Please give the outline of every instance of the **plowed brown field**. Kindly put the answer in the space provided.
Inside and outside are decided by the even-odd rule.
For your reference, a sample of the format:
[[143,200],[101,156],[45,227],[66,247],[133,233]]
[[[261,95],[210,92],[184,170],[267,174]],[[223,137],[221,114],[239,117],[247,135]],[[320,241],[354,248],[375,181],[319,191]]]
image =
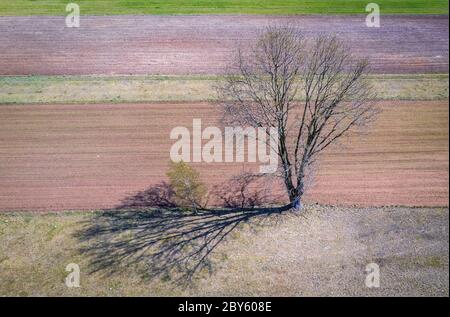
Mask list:
[[263,16],[224,16],[116,16],[81,16],[80,28],[65,28],[65,17],[0,17],[0,75],[57,74],[67,75],[82,74],[213,74],[222,73],[230,55],[237,45],[246,46],[257,37],[259,29],[271,23],[283,23],[287,21],[300,27],[307,36],[333,32],[345,39],[356,54],[368,56],[376,73],[424,73],[435,72],[448,73],[449,43],[448,15],[433,16],[421,15],[400,16],[382,15],[380,28],[368,28],[365,24],[365,16],[299,16],[285,17]]
[[[169,160],[169,150],[174,141],[168,137],[172,128],[178,126],[192,127],[192,118],[201,118],[203,127],[217,125],[219,113],[213,104],[192,104],[58,105],[4,105],[0,107],[0,210],[29,210],[33,211],[106,208],[119,205],[122,200],[136,192],[163,180]],[[315,183],[307,196],[307,200],[323,203],[370,206],[393,205],[405,205],[448,206],[448,114],[449,110],[447,101],[412,102],[386,101],[379,104],[382,113],[368,134],[362,137],[351,136],[345,148],[334,148],[324,154]],[[203,163],[195,165],[209,185],[224,183],[232,174],[239,173],[243,168],[242,163]]]

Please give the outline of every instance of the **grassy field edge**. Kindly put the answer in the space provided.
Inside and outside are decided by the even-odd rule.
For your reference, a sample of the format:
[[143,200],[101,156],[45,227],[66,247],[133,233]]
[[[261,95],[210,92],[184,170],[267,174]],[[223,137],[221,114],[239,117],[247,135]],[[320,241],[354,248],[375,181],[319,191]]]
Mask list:
[[[75,2],[80,6],[81,14],[100,15],[141,14],[166,15],[179,15],[184,14],[188,15],[201,14],[249,14],[282,15],[317,14],[329,15],[336,14],[366,14],[365,7],[369,2],[361,0],[337,0],[333,1],[327,0],[306,1],[284,0],[219,0],[215,1],[201,0],[157,0],[149,2],[144,0],[123,1],[119,0],[79,0]],[[66,4],[75,1],[61,0],[18,0],[14,1],[0,0],[0,15],[5,16],[30,15],[66,15],[65,8]],[[442,0],[407,0],[403,1],[387,0],[380,0],[376,2],[380,7],[382,14],[448,14],[448,1]]]
[[[95,76],[0,76],[0,104],[55,104],[62,103],[71,104],[84,103],[88,104],[103,103],[132,103],[155,102],[177,102],[216,101],[216,96],[214,87],[222,77],[213,75],[207,76],[196,75],[176,76],[127,76],[123,75],[111,76]],[[384,75],[373,75],[369,77],[375,89],[380,100],[447,100],[449,95],[449,74],[420,74],[402,75],[386,74]],[[301,94],[298,99],[302,99]]]

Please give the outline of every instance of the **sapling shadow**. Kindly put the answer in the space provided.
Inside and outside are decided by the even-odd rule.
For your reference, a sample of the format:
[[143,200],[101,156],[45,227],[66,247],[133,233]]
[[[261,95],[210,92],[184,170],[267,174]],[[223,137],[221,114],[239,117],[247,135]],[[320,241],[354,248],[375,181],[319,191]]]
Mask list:
[[[215,264],[211,256],[220,244],[225,241],[236,228],[245,223],[251,226],[262,226],[272,217],[290,209],[289,205],[282,207],[261,207],[255,197],[263,198],[262,193],[254,192],[246,187],[254,181],[253,177],[245,175],[240,179],[235,177],[224,186],[230,190],[224,202],[225,207],[207,208],[197,209],[195,213],[178,207],[172,200],[173,191],[167,183],[160,183],[125,199],[117,207],[99,212],[85,222],[82,229],[75,234],[82,244],[81,252],[88,255],[92,272],[102,272],[109,274],[132,267],[136,268],[143,277],[152,278],[160,278],[181,284],[189,282],[200,272],[213,273]],[[238,183],[239,188],[230,189]],[[236,197],[232,197],[231,193],[236,193]],[[250,196],[242,196],[243,192]]]

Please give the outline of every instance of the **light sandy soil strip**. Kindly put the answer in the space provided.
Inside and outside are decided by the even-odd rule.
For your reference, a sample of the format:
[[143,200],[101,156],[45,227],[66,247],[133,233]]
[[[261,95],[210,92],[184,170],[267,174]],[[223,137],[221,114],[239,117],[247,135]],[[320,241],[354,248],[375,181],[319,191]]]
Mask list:
[[430,15],[418,16],[411,15],[393,16],[382,16],[380,28],[368,28],[365,24],[365,16],[296,16],[292,17],[250,16],[238,16],[81,16],[81,28],[65,28],[65,17],[0,17],[0,75],[59,74],[210,74],[223,72],[229,58],[237,45],[246,46],[257,37],[259,29],[269,24],[289,22],[300,27],[307,36],[333,32],[345,39],[356,54],[368,56],[373,64],[374,71],[380,73],[414,73],[435,72],[448,73],[448,15],[434,16]]
[[[117,206],[125,198],[163,180],[170,157],[170,149],[174,141],[169,138],[170,130],[177,126],[192,127],[192,118],[201,118],[203,127],[217,125],[220,116],[216,106],[205,103],[190,104],[38,105],[4,105],[0,107],[0,210],[46,210],[93,209]],[[383,112],[368,134],[360,138],[350,137],[347,148],[335,148],[324,154],[315,184],[308,196],[308,200],[322,203],[369,206],[400,205],[448,206],[448,180],[448,101],[386,101],[379,104]],[[233,174],[241,172],[245,166],[241,163],[223,163],[205,164],[194,164],[208,185],[222,184]]]

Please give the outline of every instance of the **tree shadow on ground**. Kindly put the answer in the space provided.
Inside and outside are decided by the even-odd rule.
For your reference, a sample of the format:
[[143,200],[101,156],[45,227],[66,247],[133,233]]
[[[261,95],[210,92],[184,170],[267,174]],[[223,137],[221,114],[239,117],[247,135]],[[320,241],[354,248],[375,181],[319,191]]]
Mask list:
[[228,208],[256,208],[259,206],[264,206],[283,203],[283,198],[273,193],[273,180],[261,174],[245,173],[240,174],[232,177],[225,183],[214,187],[211,194],[219,200],[219,205]]
[[[111,274],[121,269],[133,266],[138,268],[143,277],[153,278],[158,277],[179,283],[188,282],[198,273],[204,271],[213,273],[213,262],[210,257],[219,244],[223,242],[241,224],[246,223],[257,226],[265,225],[267,219],[275,214],[279,214],[290,209],[288,205],[281,207],[248,207],[242,202],[238,203],[239,208],[216,208],[199,210],[195,213],[189,212],[176,207],[172,200],[173,192],[166,183],[161,183],[125,199],[119,207],[97,213],[83,225],[83,229],[77,232],[76,236],[83,246],[81,251],[89,256],[92,272],[102,271]],[[254,198],[262,196],[258,194],[250,200],[247,192],[243,197],[252,204],[259,203]],[[233,202],[239,202],[236,197]],[[239,188],[238,193],[243,193]]]

